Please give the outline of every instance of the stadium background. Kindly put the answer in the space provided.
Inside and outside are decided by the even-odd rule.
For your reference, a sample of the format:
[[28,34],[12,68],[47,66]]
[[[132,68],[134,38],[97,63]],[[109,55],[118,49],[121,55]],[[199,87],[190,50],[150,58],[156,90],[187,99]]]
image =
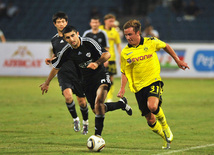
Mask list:
[[[8,18],[0,18],[0,27],[5,34],[7,40],[24,41],[28,40],[37,41],[49,41],[55,32],[55,28],[52,23],[52,15],[58,11],[63,11],[67,13],[69,17],[69,23],[77,27],[81,35],[85,30],[89,28],[89,22],[92,8],[96,8],[102,20],[104,14],[111,13],[115,14],[120,23],[120,28],[127,19],[136,18],[140,20],[143,27],[145,23],[145,18],[147,18],[152,25],[160,32],[160,39],[170,42],[179,41],[183,42],[190,41],[210,42],[213,41],[214,31],[213,26],[214,28],[214,2],[211,0],[195,0],[196,4],[201,10],[201,14],[193,21],[178,20],[175,13],[172,10],[171,4],[173,0],[144,0],[142,1],[136,0],[130,3],[129,0],[102,0],[102,2],[99,0],[60,0],[62,1],[54,0],[13,0],[14,5],[18,6],[20,11],[18,15],[10,19]],[[136,12],[132,15],[128,9],[131,3],[136,3],[140,10]],[[184,0],[182,1],[188,4],[190,0]],[[1,0],[4,2],[9,3],[10,0]]]

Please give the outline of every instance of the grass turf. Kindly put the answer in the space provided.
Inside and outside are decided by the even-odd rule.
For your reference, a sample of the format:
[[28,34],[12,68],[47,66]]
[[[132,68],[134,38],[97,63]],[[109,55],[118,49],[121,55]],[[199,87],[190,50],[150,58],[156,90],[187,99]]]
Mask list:
[[[148,126],[144,117],[141,117],[134,95],[129,91],[128,86],[125,95],[133,109],[133,115],[130,117],[122,110],[106,113],[106,117],[104,123],[104,129],[102,135],[106,142],[106,148],[100,153],[105,154],[196,154],[213,154],[214,150],[214,96],[214,81],[211,79],[163,79],[164,83],[163,103],[162,107],[165,113],[168,122],[174,135],[174,141],[172,142],[170,150],[161,150],[162,143],[162,139],[151,131]],[[87,149],[86,144],[88,137],[94,133],[94,114],[89,109],[89,134],[85,136],[74,132],[71,117],[67,109],[56,78],[51,83],[50,88],[47,94],[42,95],[39,86],[46,78],[5,77],[0,77],[0,154],[90,154],[94,154]],[[118,100],[116,95],[120,87],[120,78],[115,78],[115,89],[114,100]],[[82,119],[80,111],[76,101],[76,107],[79,117]]]

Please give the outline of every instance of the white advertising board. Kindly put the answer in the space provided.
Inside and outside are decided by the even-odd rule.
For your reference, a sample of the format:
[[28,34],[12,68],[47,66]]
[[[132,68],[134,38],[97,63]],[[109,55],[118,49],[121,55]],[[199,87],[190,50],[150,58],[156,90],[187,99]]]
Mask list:
[[45,58],[51,57],[50,56],[50,50],[51,46],[50,43],[34,42],[7,42],[9,43],[0,44],[0,76],[47,76],[49,73],[51,68],[52,67],[45,64]]
[[[0,76],[48,76],[49,73],[52,67],[45,64],[45,58],[50,57],[50,52],[51,46],[49,42],[9,42],[5,43],[0,43]],[[176,77],[187,78],[185,77],[194,78],[214,78],[214,44],[205,44],[199,43],[201,44],[191,43],[170,43],[170,45],[175,51],[179,57],[181,59],[188,63],[190,70],[186,70],[184,71],[178,68],[176,64],[172,58],[165,51],[161,50],[157,52],[160,61],[161,69],[161,77],[173,77],[178,78]],[[119,61],[117,61],[117,69],[118,73],[117,76],[120,76],[120,68]],[[126,47],[126,43],[122,43],[122,47]]]

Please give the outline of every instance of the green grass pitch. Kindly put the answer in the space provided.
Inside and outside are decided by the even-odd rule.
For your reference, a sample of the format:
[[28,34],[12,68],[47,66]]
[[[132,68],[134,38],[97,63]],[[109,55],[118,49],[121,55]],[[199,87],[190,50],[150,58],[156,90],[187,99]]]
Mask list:
[[[99,154],[129,154],[133,155],[138,154],[140,155],[145,154],[199,154],[214,154],[214,79],[167,79],[163,78],[164,84],[163,103],[162,107],[165,113],[168,122],[174,135],[174,141],[172,142],[170,150],[161,150],[162,139],[151,131],[148,126],[144,117],[141,116],[133,93],[129,91],[128,86],[125,95],[133,109],[133,115],[129,116],[122,110],[106,113],[104,124],[104,129],[102,135],[106,142],[106,148]],[[94,154],[87,149],[86,144],[88,137],[94,134],[94,114],[89,110],[89,135],[81,135],[80,132],[76,133],[74,131],[71,117],[67,109],[56,78],[51,83],[50,88],[47,94],[42,95],[39,86],[46,78],[5,77],[4,77],[0,77],[0,154],[78,154]],[[118,100],[116,95],[120,87],[120,78],[115,78],[115,89],[114,100]],[[81,120],[82,120],[81,113],[76,101],[76,109]]]

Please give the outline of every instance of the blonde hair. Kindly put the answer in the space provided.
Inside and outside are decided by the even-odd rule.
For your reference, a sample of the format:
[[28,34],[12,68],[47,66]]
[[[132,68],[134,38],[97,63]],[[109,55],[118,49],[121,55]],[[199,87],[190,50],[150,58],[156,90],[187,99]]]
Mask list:
[[104,16],[104,21],[108,19],[114,18],[115,19],[117,18],[112,14],[108,14]]

